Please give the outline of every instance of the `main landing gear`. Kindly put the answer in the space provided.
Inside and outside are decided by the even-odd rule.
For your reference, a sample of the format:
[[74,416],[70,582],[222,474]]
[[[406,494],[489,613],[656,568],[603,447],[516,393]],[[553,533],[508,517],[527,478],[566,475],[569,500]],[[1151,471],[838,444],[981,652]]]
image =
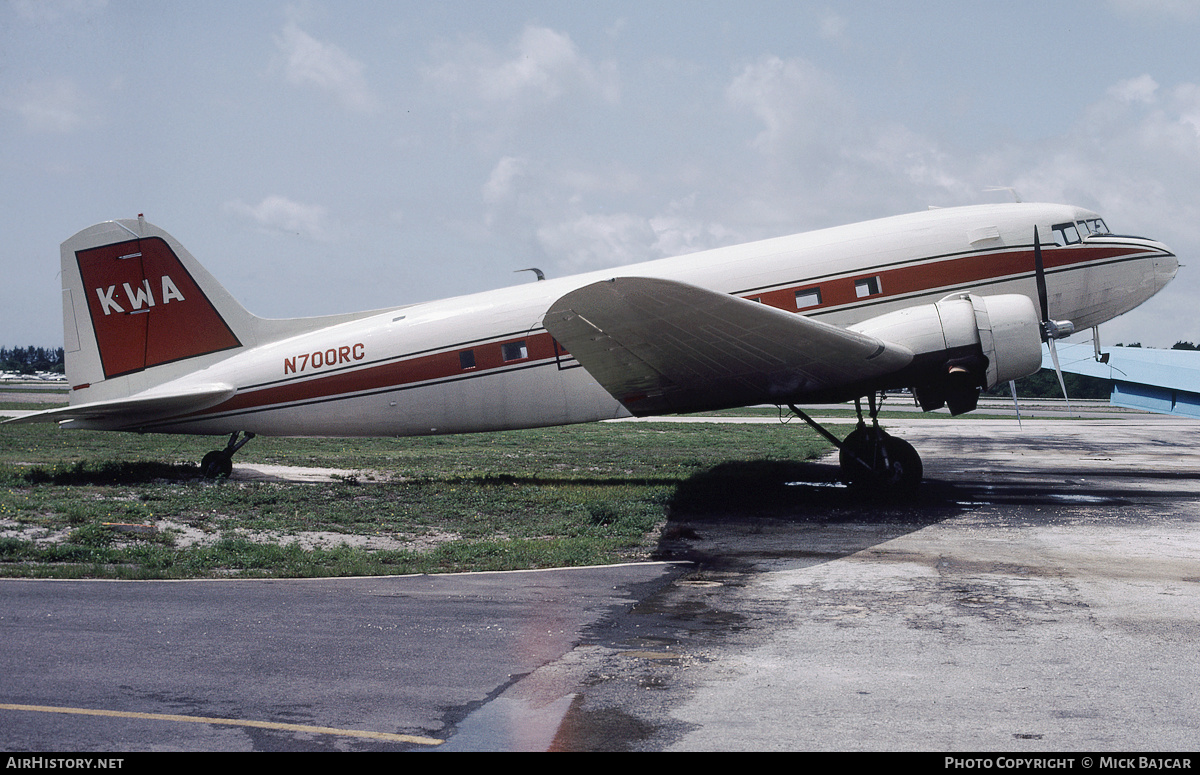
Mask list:
[[791,410],[838,448],[842,479],[849,485],[879,492],[905,495],[915,492],[923,477],[923,468],[919,454],[908,442],[886,433],[879,425],[877,419],[879,407],[873,394],[869,399],[870,426],[864,419],[860,400],[855,400],[858,419],[857,427],[845,439],[840,441],[827,430],[793,405],[789,404]]
[[202,474],[205,478],[212,479],[220,477],[228,477],[232,471],[232,455],[254,437],[254,433],[246,432],[243,438],[239,440],[240,431],[236,431],[231,434],[229,441],[224,449],[211,451],[204,456],[200,464]]

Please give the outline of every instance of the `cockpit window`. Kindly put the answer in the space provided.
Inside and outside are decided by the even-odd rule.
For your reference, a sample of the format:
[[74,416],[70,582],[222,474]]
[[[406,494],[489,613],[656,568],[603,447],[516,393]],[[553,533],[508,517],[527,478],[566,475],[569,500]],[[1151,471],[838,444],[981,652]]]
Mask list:
[[1055,245],[1062,246],[1076,244],[1082,241],[1075,223],[1069,222],[1065,223],[1057,224],[1052,227],[1054,235]]
[[1079,224],[1082,232],[1086,235],[1106,235],[1111,234],[1103,220],[1100,218],[1081,220]]
[[1054,235],[1055,245],[1062,246],[1076,244],[1091,236],[1098,235],[1110,235],[1111,233],[1102,218],[1091,218],[1073,222],[1056,224],[1052,227]]

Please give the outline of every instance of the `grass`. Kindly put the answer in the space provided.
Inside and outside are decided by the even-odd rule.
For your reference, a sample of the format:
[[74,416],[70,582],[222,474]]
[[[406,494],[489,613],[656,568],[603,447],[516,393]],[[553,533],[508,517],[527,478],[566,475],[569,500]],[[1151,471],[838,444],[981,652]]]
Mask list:
[[[51,424],[0,427],[0,576],[117,578],[280,577],[422,573],[586,565],[650,558],[672,509],[697,508],[742,491],[736,481],[769,491],[769,481],[785,476],[788,462],[809,459],[828,447],[804,426],[642,423],[588,425],[488,434],[400,439],[255,439],[237,453],[235,461],[362,470],[325,484],[201,480],[196,462],[224,438],[60,431]],[[154,533],[119,533],[112,524],[153,524]],[[312,544],[313,535],[339,536],[346,540]]]

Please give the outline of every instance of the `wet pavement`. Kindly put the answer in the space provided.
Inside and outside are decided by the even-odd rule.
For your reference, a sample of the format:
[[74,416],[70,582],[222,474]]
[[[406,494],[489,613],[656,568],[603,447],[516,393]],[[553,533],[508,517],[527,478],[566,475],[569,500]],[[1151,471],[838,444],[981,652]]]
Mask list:
[[723,504],[675,519],[663,551],[695,561],[695,570],[633,609],[629,642],[615,645],[592,685],[581,691],[556,743],[563,749],[991,751],[1192,750],[1200,723],[1200,669],[1194,657],[1200,642],[1200,457],[1193,445],[1198,423],[1143,415],[1136,420],[1034,421],[891,420],[888,430],[912,442],[924,454],[927,480],[916,502],[904,504],[860,497],[836,484],[833,465],[796,466],[792,474],[796,501],[789,507],[763,488],[738,494],[739,507]]

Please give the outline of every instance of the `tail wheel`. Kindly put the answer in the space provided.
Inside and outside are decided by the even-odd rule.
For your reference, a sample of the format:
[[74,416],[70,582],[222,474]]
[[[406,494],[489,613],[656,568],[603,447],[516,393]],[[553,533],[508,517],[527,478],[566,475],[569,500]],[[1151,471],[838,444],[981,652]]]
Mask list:
[[223,450],[215,450],[205,455],[201,462],[201,471],[204,477],[212,479],[220,477],[229,477],[232,472],[232,455],[256,436],[253,432],[234,431],[231,435],[226,446]]
[[202,460],[200,466],[202,474],[205,478],[214,479],[220,477],[229,477],[232,472],[232,456],[223,450],[215,450],[206,454]]

